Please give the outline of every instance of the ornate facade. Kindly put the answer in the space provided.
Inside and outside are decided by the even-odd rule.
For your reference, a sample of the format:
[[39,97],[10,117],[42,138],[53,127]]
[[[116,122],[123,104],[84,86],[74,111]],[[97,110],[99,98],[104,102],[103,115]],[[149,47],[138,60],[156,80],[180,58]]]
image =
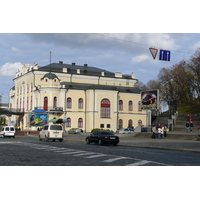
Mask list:
[[16,126],[21,128],[21,130],[34,130],[37,128],[30,126],[30,115],[34,109],[44,109],[48,114],[48,120],[55,118],[60,119],[66,118],[65,126],[67,131],[72,128],[80,128],[84,131],[89,132],[95,128],[109,129],[115,131],[120,128],[132,127],[136,127],[141,124],[145,126],[147,125],[147,112],[139,109],[140,95],[140,90],[135,87],[136,80],[134,74],[128,75],[124,75],[120,73],[114,73],[101,69],[95,67],[91,67],[86,64],[82,66],[74,64],[65,64],[61,61],[58,63],[54,63],[41,67],[40,68],[36,62],[34,65],[24,64],[21,70],[16,73],[16,77],[14,79],[14,86],[10,91],[10,98],[9,107],[24,111],[25,115],[21,117],[13,115],[12,118]]

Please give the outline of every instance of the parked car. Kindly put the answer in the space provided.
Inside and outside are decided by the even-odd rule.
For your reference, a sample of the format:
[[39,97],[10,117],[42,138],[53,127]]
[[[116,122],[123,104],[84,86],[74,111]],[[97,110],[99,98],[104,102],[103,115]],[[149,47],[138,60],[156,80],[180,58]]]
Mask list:
[[123,128],[121,129],[116,131],[117,134],[130,134],[134,132],[134,129],[132,128]]
[[63,141],[64,135],[63,127],[60,125],[54,124],[50,124],[48,125],[44,125],[42,129],[39,133],[39,140],[42,141],[42,139],[45,139],[46,141],[53,140],[53,141],[58,140],[61,142]]
[[0,132],[0,136],[3,137],[10,137],[8,138],[12,137],[15,138],[15,128],[12,126],[3,126],[1,131]]
[[82,132],[82,130],[77,128],[73,128],[69,130],[68,133],[71,134],[78,134]]
[[86,137],[86,139],[85,139],[87,144],[93,143],[97,143],[101,145],[103,144],[107,144],[109,143],[115,145],[117,145],[119,142],[119,137],[114,134],[113,132],[107,131],[97,131],[93,133]]
[[152,104],[156,102],[156,95],[154,94],[149,94],[145,95],[145,96],[142,100],[142,104],[147,105]]

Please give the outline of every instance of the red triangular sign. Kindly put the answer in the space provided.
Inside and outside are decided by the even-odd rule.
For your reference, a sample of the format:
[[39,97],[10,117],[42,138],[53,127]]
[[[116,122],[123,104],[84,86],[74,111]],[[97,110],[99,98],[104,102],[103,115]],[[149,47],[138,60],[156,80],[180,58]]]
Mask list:
[[155,59],[158,51],[158,49],[153,48],[149,48],[150,51],[154,59]]

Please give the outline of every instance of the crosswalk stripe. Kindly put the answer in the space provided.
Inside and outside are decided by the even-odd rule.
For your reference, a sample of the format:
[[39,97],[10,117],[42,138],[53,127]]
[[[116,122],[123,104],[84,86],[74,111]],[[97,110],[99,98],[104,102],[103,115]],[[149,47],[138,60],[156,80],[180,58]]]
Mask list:
[[64,152],[61,154],[71,154],[82,153],[86,151],[72,151],[70,152]]
[[83,158],[94,158],[99,157],[108,156],[104,154],[95,154],[97,155],[88,156]]
[[127,166],[139,166],[147,164],[151,162],[152,161],[142,160],[141,161],[130,164],[126,165]]
[[112,162],[123,159],[131,159],[127,157],[118,157],[116,158],[112,158],[107,160],[101,161],[104,162]]
[[85,152],[87,153],[82,153],[74,155],[75,156],[82,156],[87,155],[96,154],[92,152]]

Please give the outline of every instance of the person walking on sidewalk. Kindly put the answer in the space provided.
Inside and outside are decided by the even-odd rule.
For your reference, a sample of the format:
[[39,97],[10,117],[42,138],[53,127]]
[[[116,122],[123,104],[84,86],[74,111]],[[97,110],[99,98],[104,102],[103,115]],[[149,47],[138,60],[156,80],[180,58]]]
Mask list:
[[152,134],[152,139],[156,139],[157,137],[157,130],[155,125],[152,129],[153,135]]
[[191,120],[189,126],[190,132],[192,132],[193,124],[193,122]]
[[190,124],[188,120],[186,123],[186,132],[188,133],[190,129]]

